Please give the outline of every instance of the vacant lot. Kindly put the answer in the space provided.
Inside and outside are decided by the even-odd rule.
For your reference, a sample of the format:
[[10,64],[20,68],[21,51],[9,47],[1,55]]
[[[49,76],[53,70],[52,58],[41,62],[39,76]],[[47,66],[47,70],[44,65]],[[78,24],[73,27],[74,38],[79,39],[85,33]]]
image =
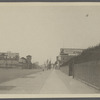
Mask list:
[[41,71],[41,69],[6,69],[0,68],[0,83],[4,82],[17,78],[24,77],[26,75],[33,74]]

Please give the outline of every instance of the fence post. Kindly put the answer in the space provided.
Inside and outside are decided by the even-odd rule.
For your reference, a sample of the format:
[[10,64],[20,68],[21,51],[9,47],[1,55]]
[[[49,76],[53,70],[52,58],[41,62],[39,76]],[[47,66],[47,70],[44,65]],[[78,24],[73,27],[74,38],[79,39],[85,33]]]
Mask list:
[[73,79],[74,77],[74,60],[73,58],[72,70],[73,74]]

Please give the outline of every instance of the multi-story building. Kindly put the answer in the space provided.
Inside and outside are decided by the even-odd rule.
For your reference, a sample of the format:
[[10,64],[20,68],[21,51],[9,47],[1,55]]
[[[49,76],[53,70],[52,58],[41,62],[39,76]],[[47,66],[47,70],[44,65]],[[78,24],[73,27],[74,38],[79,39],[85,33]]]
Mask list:
[[8,59],[12,59],[19,60],[19,53],[17,53],[7,52],[7,57]]
[[27,55],[29,56],[26,56],[27,62],[30,63],[31,63],[32,56],[31,55]]
[[26,58],[22,57],[19,59],[19,63],[26,64],[27,62]]
[[19,53],[6,52],[0,52],[0,59],[10,59],[19,60]]
[[32,57],[33,56],[30,55],[26,56],[26,58],[22,57],[19,59],[19,62],[23,69],[24,68],[28,69],[32,68],[32,62],[31,61]]
[[60,50],[60,54],[61,55],[57,56],[57,61],[60,61],[60,65],[61,65],[69,60],[73,57],[81,54],[84,49],[80,49],[68,48],[61,48]]
[[5,52],[0,52],[0,67],[13,67],[18,65],[19,61],[19,53]]
[[76,56],[80,54],[81,54],[84,49],[80,49],[68,48],[61,48],[60,51],[60,55],[67,55],[72,56]]

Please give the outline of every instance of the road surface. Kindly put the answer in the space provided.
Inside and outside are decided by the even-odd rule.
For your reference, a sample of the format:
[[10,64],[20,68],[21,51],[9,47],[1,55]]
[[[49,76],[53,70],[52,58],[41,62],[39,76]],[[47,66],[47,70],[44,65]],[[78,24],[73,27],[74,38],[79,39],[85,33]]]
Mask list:
[[0,94],[90,94],[99,93],[99,91],[79,81],[72,78],[73,77],[68,76],[59,70],[47,70],[49,71],[44,71],[29,75],[27,75],[23,77],[8,81],[1,84],[0,85]]

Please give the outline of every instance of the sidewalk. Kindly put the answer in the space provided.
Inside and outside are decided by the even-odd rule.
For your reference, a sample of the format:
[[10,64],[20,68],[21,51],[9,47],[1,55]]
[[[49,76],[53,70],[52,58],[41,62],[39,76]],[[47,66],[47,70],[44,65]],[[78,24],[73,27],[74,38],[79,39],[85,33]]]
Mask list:
[[56,73],[59,77],[64,83],[67,87],[68,89],[69,91],[70,89],[71,94],[95,94],[100,93],[100,91],[92,87],[87,85],[87,84],[81,82],[81,81],[75,79],[74,80],[72,76],[68,76],[68,75],[58,70],[57,72],[56,70]]
[[99,93],[98,90],[95,89],[77,80],[72,78],[72,77],[69,76],[65,74],[59,70],[54,70],[48,78],[45,83],[42,89],[41,89],[40,93],[45,94],[90,94]]
[[70,91],[64,83],[59,77],[56,73],[56,70],[53,70],[51,74],[46,81],[43,87],[40,92],[40,94],[69,94],[70,92]]

